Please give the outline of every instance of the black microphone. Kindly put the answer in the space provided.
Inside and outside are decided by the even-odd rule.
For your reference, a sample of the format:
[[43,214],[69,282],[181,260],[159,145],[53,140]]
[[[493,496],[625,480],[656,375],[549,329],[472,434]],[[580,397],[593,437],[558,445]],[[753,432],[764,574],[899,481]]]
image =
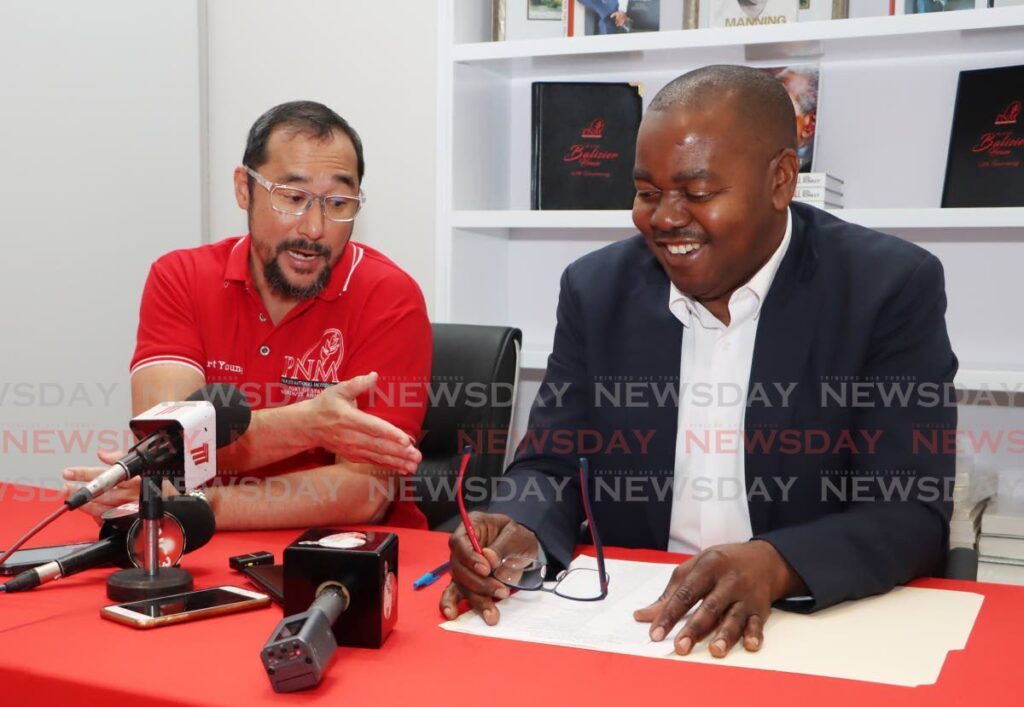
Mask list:
[[[137,516],[105,521],[100,532],[101,539],[88,547],[62,558],[22,572],[5,584],[0,585],[0,589],[9,593],[28,590],[52,580],[72,575],[88,569],[111,564],[130,564],[132,551],[132,530],[137,524]],[[179,554],[188,553],[205,545],[214,534],[216,527],[213,511],[205,500],[192,496],[179,496],[164,500],[165,522],[170,518],[177,521],[184,539]]]
[[[119,461],[66,499],[65,503],[69,510],[77,509],[118,484],[145,471],[164,467],[181,458],[183,447],[180,430],[169,428],[151,434],[140,441]],[[243,393],[237,388],[228,384],[209,384],[189,395],[187,401],[209,401],[214,407],[216,419],[215,431],[217,448],[225,447],[246,432],[251,419],[251,410]]]
[[397,622],[397,587],[398,537],[392,533],[348,531],[321,528],[308,530],[284,550],[284,617],[261,650],[261,659],[274,691],[285,693],[314,687],[319,684],[338,646],[380,647]]

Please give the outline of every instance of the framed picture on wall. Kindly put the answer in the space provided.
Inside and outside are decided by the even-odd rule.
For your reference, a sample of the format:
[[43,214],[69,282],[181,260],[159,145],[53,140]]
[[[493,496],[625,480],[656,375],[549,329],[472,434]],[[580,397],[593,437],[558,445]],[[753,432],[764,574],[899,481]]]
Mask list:
[[563,23],[563,0],[492,0],[492,41],[505,41],[554,37],[564,36]]
[[562,19],[562,0],[527,0],[527,19],[531,21],[537,20],[544,21],[556,21],[560,22]]
[[798,21],[802,22],[809,21],[817,21],[848,18],[849,14],[848,0],[799,0]]

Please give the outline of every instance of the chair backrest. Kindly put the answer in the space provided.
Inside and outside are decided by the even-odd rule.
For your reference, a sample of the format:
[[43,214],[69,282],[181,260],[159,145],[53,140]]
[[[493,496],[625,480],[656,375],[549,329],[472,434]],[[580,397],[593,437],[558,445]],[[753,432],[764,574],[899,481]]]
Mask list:
[[[505,449],[513,443],[508,437],[513,413],[522,335],[518,328],[453,324],[433,324],[433,359],[431,381],[431,396],[423,426],[424,435],[420,443],[423,460],[413,480],[417,503],[426,516],[431,528],[447,526],[458,511],[454,490],[463,447],[470,443],[475,449],[474,462],[467,470],[466,478],[479,477],[489,479],[502,475],[505,463]],[[476,505],[472,498],[467,498],[467,505]]]

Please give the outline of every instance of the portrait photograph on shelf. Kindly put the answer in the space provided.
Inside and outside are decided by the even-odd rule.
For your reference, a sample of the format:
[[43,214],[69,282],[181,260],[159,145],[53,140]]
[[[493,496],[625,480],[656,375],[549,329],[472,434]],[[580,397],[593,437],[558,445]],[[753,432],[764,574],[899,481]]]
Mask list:
[[819,95],[820,73],[819,67],[813,63],[787,66],[763,68],[764,70],[776,78],[786,89],[790,96],[796,115],[797,151],[801,164],[800,171],[803,173],[812,171],[815,142],[817,137],[817,115]]
[[987,8],[992,0],[894,0],[893,14],[917,14]]
[[[566,4],[565,36],[608,35],[658,31],[663,28],[660,21],[662,0],[565,0]],[[680,29],[678,25],[663,29]]]

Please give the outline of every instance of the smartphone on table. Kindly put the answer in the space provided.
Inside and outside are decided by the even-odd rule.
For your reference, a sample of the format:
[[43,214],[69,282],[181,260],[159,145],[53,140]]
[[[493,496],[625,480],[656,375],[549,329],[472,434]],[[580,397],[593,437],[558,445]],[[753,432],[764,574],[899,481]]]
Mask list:
[[94,542],[77,543],[16,550],[0,567],[0,575],[16,575],[25,570],[32,569],[55,560],[59,560],[77,551],[94,544]]
[[101,617],[137,628],[146,629],[253,609],[269,605],[270,597],[264,594],[233,586],[222,586],[213,588],[104,607],[101,611]]

